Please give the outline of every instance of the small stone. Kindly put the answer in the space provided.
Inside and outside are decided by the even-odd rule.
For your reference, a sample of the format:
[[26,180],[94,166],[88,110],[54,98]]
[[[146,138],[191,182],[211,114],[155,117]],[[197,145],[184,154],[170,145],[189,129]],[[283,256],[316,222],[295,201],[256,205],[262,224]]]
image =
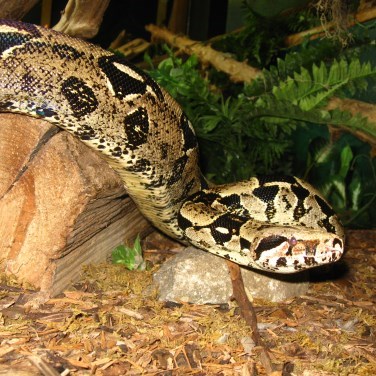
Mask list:
[[242,340],[240,341],[243,347],[245,353],[250,354],[254,353],[253,352],[254,346],[255,348],[255,343],[252,338],[247,336],[248,337],[244,337],[240,339]]
[[229,333],[225,333],[221,335],[216,341],[216,343],[221,344],[223,344],[227,342],[229,337]]
[[[193,247],[188,247],[182,252],[166,261],[154,275],[154,285],[159,291],[159,299],[163,301],[186,302],[197,304],[223,304],[228,302],[232,294],[232,286],[226,262],[223,258]],[[308,271],[290,275],[264,272],[258,270],[241,267],[245,288],[250,299],[254,297],[276,302],[305,294],[308,288]]]

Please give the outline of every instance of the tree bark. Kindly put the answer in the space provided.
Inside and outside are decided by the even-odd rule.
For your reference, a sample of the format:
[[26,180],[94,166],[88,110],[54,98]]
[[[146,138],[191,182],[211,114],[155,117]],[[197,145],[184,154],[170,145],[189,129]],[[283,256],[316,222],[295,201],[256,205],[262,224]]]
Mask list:
[[0,18],[7,19],[21,20],[40,0],[20,0],[14,1],[4,0],[0,0]]
[[104,261],[115,247],[129,240],[133,240],[138,233],[144,235],[150,231],[151,227],[138,211],[126,193],[121,179],[95,152],[66,132],[57,132],[57,128],[43,121],[20,115],[10,114],[0,114],[0,203],[0,257],[3,261],[0,266],[7,272],[51,295],[56,295],[79,277],[81,264]]

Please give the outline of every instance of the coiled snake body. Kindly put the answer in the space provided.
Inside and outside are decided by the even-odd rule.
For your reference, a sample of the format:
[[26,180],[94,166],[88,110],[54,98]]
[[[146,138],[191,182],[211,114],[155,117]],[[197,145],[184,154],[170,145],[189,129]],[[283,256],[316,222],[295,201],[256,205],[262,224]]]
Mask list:
[[343,252],[343,230],[336,215],[315,189],[295,177],[272,177],[253,178],[248,181],[209,188],[199,169],[197,141],[192,126],[177,103],[147,75],[118,56],[86,42],[30,24],[2,20],[0,24],[0,111],[16,112],[42,118],[70,132],[90,147],[98,151],[121,176],[127,190],[143,214],[158,228],[166,234],[232,260],[240,264],[281,273],[289,273],[339,260]]

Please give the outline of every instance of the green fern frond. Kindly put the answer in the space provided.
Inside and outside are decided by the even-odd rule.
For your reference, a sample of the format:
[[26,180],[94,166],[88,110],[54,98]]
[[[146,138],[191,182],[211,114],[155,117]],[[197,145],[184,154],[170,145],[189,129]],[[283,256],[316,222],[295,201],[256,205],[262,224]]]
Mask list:
[[[376,125],[371,123],[359,114],[354,116],[348,112],[337,109],[329,110],[324,108],[328,100],[336,94],[342,94],[345,90],[350,91],[354,90],[359,91],[367,88],[367,79],[376,78],[376,68],[368,62],[362,63],[355,58],[348,61],[343,59],[334,61],[328,66],[323,62],[313,65],[310,71],[304,67],[298,72],[293,72],[286,77],[286,62],[279,60],[276,67],[269,72],[265,71],[263,77],[265,88],[270,87],[269,91],[257,97],[253,96],[255,87],[245,88],[245,95],[249,97],[250,117],[266,117],[269,123],[275,123],[279,121],[302,122],[337,125],[346,127],[353,132],[360,130],[376,139]],[[277,74],[281,77],[278,82]]]
[[286,100],[294,104],[298,104],[301,108],[307,111],[319,105],[324,104],[326,100],[341,91],[346,90],[352,94],[356,91],[367,90],[367,79],[376,77],[376,67],[373,67],[369,62],[361,63],[358,58],[353,58],[348,61],[344,59],[339,60],[335,60],[328,66],[322,61],[311,66],[310,70],[301,66],[300,71],[292,71],[291,66],[296,67],[299,60],[299,56],[291,53],[287,55],[285,60],[278,59],[276,66],[270,67],[270,70],[264,70],[262,77],[245,87],[245,94],[251,97],[262,95],[274,95],[277,99]]
[[350,82],[359,89],[365,90],[367,83],[364,79],[376,76],[376,69],[368,62],[362,64],[358,59],[352,59],[349,64],[346,60],[334,60],[328,68],[322,61],[319,65],[313,64],[311,72],[304,68],[299,72],[294,72],[293,76],[288,78],[272,88],[272,92],[277,99],[282,100],[287,100],[294,104],[299,105],[301,109],[308,111],[315,108],[321,104],[325,104],[327,100],[339,91],[345,89]]
[[376,139],[376,125],[368,121],[369,120],[359,114],[353,115],[346,111],[342,111],[338,109],[330,110],[315,108],[308,111],[304,110],[298,105],[285,100],[279,100],[276,98],[269,96],[258,98],[255,102],[250,103],[250,117],[262,117],[286,119],[287,120],[313,123],[318,124],[328,124],[347,127],[352,131],[360,130],[366,133]]

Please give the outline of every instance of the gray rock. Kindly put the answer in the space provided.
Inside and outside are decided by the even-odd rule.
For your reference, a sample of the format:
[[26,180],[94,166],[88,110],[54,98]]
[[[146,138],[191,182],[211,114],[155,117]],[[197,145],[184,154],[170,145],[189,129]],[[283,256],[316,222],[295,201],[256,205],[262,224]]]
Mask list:
[[[227,303],[232,294],[232,286],[227,266],[224,259],[207,252],[189,246],[182,252],[165,262],[162,266],[154,275],[154,287],[158,288],[160,301],[187,302],[198,304],[218,304]],[[304,294],[308,288],[308,272],[289,275],[262,272],[252,269],[242,268],[242,275],[247,293],[250,298],[255,297],[277,302]]]

